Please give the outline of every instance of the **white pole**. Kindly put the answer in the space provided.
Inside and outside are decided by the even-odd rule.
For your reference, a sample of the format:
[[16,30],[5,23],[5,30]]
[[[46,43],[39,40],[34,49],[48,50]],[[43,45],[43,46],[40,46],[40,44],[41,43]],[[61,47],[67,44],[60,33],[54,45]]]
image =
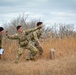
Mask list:
[[50,51],[50,57],[51,59],[55,59],[55,49],[53,47]]

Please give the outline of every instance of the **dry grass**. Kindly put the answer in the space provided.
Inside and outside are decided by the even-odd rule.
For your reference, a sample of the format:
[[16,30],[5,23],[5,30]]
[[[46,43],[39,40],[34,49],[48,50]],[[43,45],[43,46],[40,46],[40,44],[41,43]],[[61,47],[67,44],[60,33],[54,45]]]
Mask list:
[[[18,64],[15,64],[14,62],[17,51],[16,53],[16,51],[17,47],[18,49],[16,41],[10,41],[10,43],[3,41],[5,42],[4,45],[5,52],[3,56],[2,57],[2,61],[0,63],[0,75],[76,75],[76,38],[67,38],[60,40],[62,39],[49,39],[51,38],[47,39],[40,43],[42,43],[42,46],[44,50],[43,56],[41,57],[36,56],[36,61],[25,61],[25,58],[28,52],[26,49],[20,59]],[[56,55],[54,60],[51,60],[50,57],[50,50],[51,48],[55,48],[56,51],[55,54]]]

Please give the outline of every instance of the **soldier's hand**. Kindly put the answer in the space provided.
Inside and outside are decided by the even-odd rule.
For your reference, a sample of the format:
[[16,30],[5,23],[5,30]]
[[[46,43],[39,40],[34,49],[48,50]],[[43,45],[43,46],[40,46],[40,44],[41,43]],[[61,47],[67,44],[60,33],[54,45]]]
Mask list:
[[6,31],[6,36],[8,36],[8,31]]

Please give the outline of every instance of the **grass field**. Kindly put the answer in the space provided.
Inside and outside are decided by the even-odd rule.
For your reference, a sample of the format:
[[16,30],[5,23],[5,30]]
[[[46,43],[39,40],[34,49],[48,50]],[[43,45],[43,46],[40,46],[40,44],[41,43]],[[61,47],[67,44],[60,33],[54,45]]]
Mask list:
[[[26,50],[24,50],[24,52],[20,59],[18,64],[15,64],[14,61],[17,53],[16,49],[17,51],[18,45],[17,47],[17,43],[16,41],[12,41],[8,40],[3,42],[3,47],[5,50],[5,52],[3,56],[2,57],[2,61],[0,61],[0,75],[76,75],[76,38],[71,38],[57,39],[53,39],[47,38],[49,39],[46,39],[42,41],[41,42],[42,46],[44,50],[44,52],[42,56],[43,57],[39,57],[38,55],[35,57],[36,61],[25,61],[25,57],[27,56],[28,51]],[[54,60],[50,59],[50,49],[53,48],[55,49],[55,58]],[[10,42],[7,42],[8,41]]]

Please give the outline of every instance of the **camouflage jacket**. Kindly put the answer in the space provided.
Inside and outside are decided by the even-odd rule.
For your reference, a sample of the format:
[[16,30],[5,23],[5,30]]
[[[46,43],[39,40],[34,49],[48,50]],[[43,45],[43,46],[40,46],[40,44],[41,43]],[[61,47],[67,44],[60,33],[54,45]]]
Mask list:
[[42,29],[39,29],[31,33],[30,34],[28,38],[29,40],[38,42],[39,44],[39,39],[41,36],[43,32],[42,33]]
[[9,36],[11,35],[6,36],[10,39],[17,39],[19,43],[20,46],[23,47],[27,45],[29,41],[27,38],[28,38],[28,34],[38,29],[37,27],[35,28],[26,30],[21,33],[19,33]]
[[2,46],[2,35],[0,35],[0,49]]

